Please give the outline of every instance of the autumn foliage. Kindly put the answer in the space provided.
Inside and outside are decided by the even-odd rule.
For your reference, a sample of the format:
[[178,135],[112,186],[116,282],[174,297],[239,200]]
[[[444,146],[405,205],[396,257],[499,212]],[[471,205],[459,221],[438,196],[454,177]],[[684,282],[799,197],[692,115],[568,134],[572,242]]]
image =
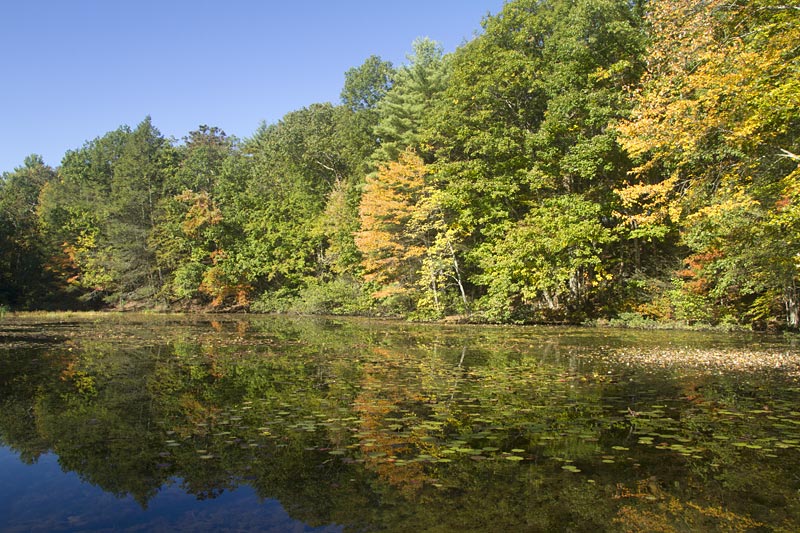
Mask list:
[[361,229],[356,235],[356,243],[363,255],[364,279],[380,287],[373,295],[380,298],[409,291],[425,251],[424,244],[415,237],[409,226],[424,189],[425,166],[421,158],[409,149],[401,154],[398,161],[385,164],[367,178],[359,210]]
[[148,117],[134,129],[124,126],[67,153],[56,170],[34,157],[0,180],[0,305],[23,308],[71,306],[78,300],[93,306],[238,309],[268,312],[387,314],[421,320],[445,319],[502,322],[574,322],[632,317],[764,328],[800,328],[800,30],[798,6],[775,0],[652,0],[512,0],[483,21],[482,31],[449,55],[432,39],[416,39],[405,64],[395,66],[374,56],[346,73],[341,104],[312,104],[261,127],[244,141],[204,124],[178,144],[162,136]]

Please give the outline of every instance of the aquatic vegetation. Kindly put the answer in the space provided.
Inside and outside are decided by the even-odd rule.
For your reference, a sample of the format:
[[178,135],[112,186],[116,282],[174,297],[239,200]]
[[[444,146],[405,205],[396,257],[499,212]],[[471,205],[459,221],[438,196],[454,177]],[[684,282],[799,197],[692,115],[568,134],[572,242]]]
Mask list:
[[800,507],[796,499],[800,445],[800,399],[796,350],[773,337],[554,328],[443,327],[353,320],[135,315],[74,316],[68,321],[47,321],[44,316],[16,316],[0,330],[0,441],[31,462],[45,452],[56,453],[62,466],[111,494],[133,497],[145,507],[166,486],[175,486],[205,502],[239,486],[251,486],[261,498],[278,498],[295,518],[321,524],[338,523],[357,530],[442,527],[470,531],[490,523],[503,528],[550,529],[568,524],[593,524],[600,529],[625,531],[651,524],[676,529],[725,528],[734,523],[789,528],[800,524]]

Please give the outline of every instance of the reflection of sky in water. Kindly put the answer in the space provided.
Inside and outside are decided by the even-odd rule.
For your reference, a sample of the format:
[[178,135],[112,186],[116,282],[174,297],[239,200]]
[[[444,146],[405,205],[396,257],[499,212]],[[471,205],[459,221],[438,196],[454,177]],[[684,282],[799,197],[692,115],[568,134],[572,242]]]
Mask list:
[[252,488],[244,487],[225,492],[217,498],[200,501],[180,489],[179,482],[164,488],[149,502],[146,511],[130,497],[119,498],[81,480],[74,472],[63,473],[54,454],[45,454],[33,465],[26,465],[19,461],[17,454],[5,447],[0,447],[0,530],[5,532],[52,531],[193,531],[223,530],[277,532],[340,532],[342,528],[335,526],[313,528],[291,518],[276,499],[259,500]]

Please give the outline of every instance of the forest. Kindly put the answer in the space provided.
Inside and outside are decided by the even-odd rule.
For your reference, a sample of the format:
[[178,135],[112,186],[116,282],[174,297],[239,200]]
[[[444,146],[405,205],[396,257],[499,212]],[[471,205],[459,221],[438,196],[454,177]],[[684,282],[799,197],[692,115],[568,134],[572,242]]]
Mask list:
[[716,325],[760,329],[799,329],[800,315],[800,6],[771,0],[512,0],[496,15],[484,18],[479,35],[449,55],[431,38],[415,40],[405,63],[396,66],[374,55],[346,72],[339,103],[313,103],[259,129],[249,138],[230,137],[218,127],[202,125],[179,140],[165,138],[147,116],[136,127],[122,126],[67,152],[56,169],[34,154],[0,180],[0,307],[5,310],[102,309],[342,314],[499,323],[584,323],[592,320]]

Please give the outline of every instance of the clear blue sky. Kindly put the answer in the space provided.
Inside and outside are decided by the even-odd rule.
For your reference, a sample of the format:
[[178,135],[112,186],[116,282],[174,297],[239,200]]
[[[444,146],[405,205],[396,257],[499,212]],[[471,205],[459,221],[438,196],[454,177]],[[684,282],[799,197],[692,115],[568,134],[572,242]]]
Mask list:
[[290,1],[224,0],[3,0],[0,7],[0,173],[21,165],[28,154],[41,154],[48,165],[57,166],[65,152],[124,124],[134,126],[149,114],[164,136],[180,138],[201,124],[220,127],[229,134],[244,138],[253,134],[261,121],[276,122],[286,113],[317,102],[338,102],[345,71],[374,54],[401,65],[415,37],[431,37],[450,52],[479,31],[483,16],[500,12],[504,0],[294,0]]

